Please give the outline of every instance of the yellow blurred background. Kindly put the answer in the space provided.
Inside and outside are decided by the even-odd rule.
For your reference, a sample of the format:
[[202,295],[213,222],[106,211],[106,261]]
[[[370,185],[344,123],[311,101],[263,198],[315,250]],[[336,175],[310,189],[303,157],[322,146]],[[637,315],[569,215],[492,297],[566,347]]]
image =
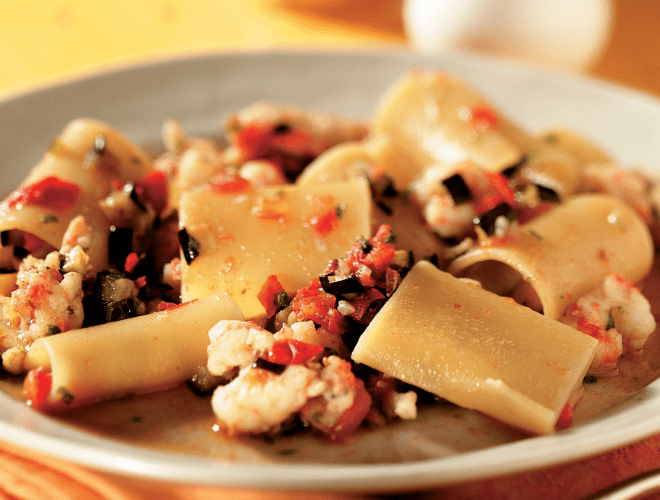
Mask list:
[[[0,7],[0,96],[44,83],[104,68],[156,58],[211,51],[303,49],[308,50],[380,50],[409,48],[401,16],[401,0],[97,0],[25,0],[1,2]],[[614,0],[614,29],[604,52],[589,72],[594,75],[660,94],[660,2],[656,0]]]

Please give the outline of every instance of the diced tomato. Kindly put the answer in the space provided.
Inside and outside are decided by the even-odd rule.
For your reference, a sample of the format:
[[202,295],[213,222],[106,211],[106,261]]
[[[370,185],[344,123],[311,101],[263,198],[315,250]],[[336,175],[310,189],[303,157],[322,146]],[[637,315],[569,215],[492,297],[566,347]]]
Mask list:
[[370,288],[365,292],[357,295],[351,302],[356,311],[350,315],[359,321],[364,320],[368,320],[371,318],[366,318],[365,315],[372,304],[379,301],[384,303],[385,297],[377,288]]
[[307,343],[293,339],[289,339],[276,342],[264,358],[268,361],[279,364],[286,365],[295,365],[304,364],[314,359],[323,352],[324,347]]
[[387,269],[395,253],[395,247],[392,243],[388,243],[391,235],[391,228],[387,225],[381,225],[374,236],[374,237],[368,240],[369,246],[368,252],[363,248],[362,243],[358,242],[351,248],[347,254],[346,260],[353,272],[357,271],[362,263],[367,266],[378,275]]
[[285,134],[273,134],[268,137],[268,145],[272,148],[283,150],[302,155],[308,153],[313,140],[310,134],[298,129],[293,129]]
[[270,275],[265,281],[260,290],[257,296],[258,299],[265,309],[268,317],[270,317],[277,312],[279,305],[277,301],[277,297],[284,289],[276,275]]
[[223,194],[233,194],[243,192],[249,189],[251,185],[248,180],[234,173],[223,173],[222,175],[214,177],[206,186],[211,191]]
[[337,216],[335,209],[329,209],[319,215],[310,218],[309,223],[315,232],[321,236],[326,236],[339,227],[339,219]]
[[48,395],[50,394],[52,387],[52,375],[50,371],[46,371],[43,367],[39,367],[29,371],[24,380],[23,389],[24,394],[27,400],[27,404],[32,406],[36,409],[41,410],[45,407]]
[[145,202],[153,207],[157,214],[161,214],[168,206],[169,200],[168,182],[165,173],[157,170],[154,170],[142,180],[135,184],[135,189]]
[[478,185],[469,187],[475,192],[476,205],[475,210],[477,215],[481,215],[503,202],[508,204],[512,208],[516,206],[515,199],[515,192],[509,184],[507,179],[502,173],[488,172],[483,172],[483,179]]
[[265,147],[265,140],[269,131],[262,126],[252,124],[246,126],[235,133],[231,138],[233,143],[241,152],[246,159],[253,159],[258,157],[264,153]]
[[291,364],[304,364],[314,359],[325,350],[323,346],[311,344],[293,339],[287,341],[292,353],[292,357]]
[[469,109],[469,116],[470,122],[482,131],[492,128],[498,125],[499,120],[493,109],[487,106],[475,106]]
[[298,291],[292,301],[290,306],[299,321],[308,319],[326,328],[329,333],[339,333],[341,330],[341,324],[343,317],[336,309],[336,298],[322,289],[319,278],[311,280],[310,285]]
[[147,280],[146,276],[140,276],[134,280],[135,286],[139,287],[137,288],[141,288],[143,287],[147,284]]
[[31,185],[20,188],[13,192],[6,200],[9,207],[15,206],[20,203],[30,205],[35,205],[50,208],[56,210],[66,210],[72,208],[75,204],[81,187],[74,183],[63,181],[56,177],[51,176],[42,179]]
[[132,273],[135,269],[139,262],[139,258],[137,254],[134,252],[130,252],[132,253],[129,253],[125,261],[124,268],[127,273]]
[[573,420],[572,407],[567,403],[562,410],[555,426],[556,429],[559,430],[566,429],[572,426]]
[[327,433],[330,439],[337,441],[347,438],[354,433],[364,420],[370,410],[372,401],[371,397],[366,389],[363,380],[355,378],[355,387],[356,393],[354,399],[353,405],[342,414],[333,426]]

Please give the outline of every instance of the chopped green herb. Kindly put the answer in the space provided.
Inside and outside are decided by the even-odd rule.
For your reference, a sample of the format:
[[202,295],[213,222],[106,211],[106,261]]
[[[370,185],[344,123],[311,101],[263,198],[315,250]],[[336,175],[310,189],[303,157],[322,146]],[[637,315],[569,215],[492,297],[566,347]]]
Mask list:
[[55,325],[47,325],[48,331],[47,335],[53,335],[61,333],[61,330],[59,326]]
[[60,394],[62,402],[66,404],[68,404],[72,403],[75,398],[73,394],[67,389],[62,386],[58,388],[57,393]]
[[526,230],[526,232],[538,240],[541,241],[543,240],[543,237],[532,228],[530,228]]
[[337,217],[338,218],[342,218],[343,215],[346,209],[346,207],[344,203],[340,203],[335,209],[335,214]]
[[615,328],[615,323],[614,318],[612,313],[612,309],[610,309],[608,313],[608,318],[607,323],[605,329],[606,331],[611,329],[614,328]]
[[276,295],[275,300],[278,307],[286,307],[291,303],[291,299],[288,295],[286,291],[282,290]]
[[51,223],[55,223],[59,222],[59,220],[55,215],[49,214],[41,217],[41,222],[45,224]]

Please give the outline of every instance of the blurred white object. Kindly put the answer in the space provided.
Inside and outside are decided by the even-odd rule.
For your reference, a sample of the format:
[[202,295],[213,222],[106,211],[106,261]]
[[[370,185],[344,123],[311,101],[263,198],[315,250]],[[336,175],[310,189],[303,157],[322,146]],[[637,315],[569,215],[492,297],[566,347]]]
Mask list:
[[403,20],[409,38],[415,48],[426,53],[441,53],[456,49],[475,51],[570,70],[583,70],[589,67],[601,53],[609,37],[612,20],[612,9],[611,0],[403,0]]

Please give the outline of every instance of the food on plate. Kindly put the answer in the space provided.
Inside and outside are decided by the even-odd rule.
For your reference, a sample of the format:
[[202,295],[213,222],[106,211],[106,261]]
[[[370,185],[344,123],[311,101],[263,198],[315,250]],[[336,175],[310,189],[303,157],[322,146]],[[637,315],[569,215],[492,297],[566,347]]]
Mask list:
[[[215,295],[196,301],[184,303],[162,311],[71,331],[66,335],[51,335],[35,340],[25,358],[25,368],[32,371],[34,379],[25,388],[33,393],[28,395],[34,406],[40,408],[84,404],[144,392],[167,389],[192,379],[200,366],[206,363],[205,349],[208,343],[208,330],[218,322],[224,320],[243,320],[242,314],[233,300],[225,295]],[[41,392],[47,393],[43,398],[35,395]]]
[[[292,294],[304,286],[332,259],[350,247],[357,236],[371,233],[371,207],[368,183],[363,177],[340,183],[328,183],[305,186],[290,185],[255,188],[248,182],[236,182],[236,176],[228,176],[183,193],[180,199],[179,220],[185,234],[183,246],[185,258],[181,265],[181,296],[184,301],[207,296],[213,293],[226,291],[235,299],[246,317],[252,318],[264,315],[266,311],[257,298],[259,290],[270,275],[276,275],[287,293]],[[196,255],[190,254],[194,246]]]
[[500,420],[535,433],[552,432],[564,407],[580,386],[593,357],[597,340],[587,335],[576,335],[573,329],[533,310],[487,291],[474,282],[459,279],[437,268],[427,261],[420,261],[412,268],[396,291],[364,331],[352,353],[352,360],[368,365],[387,375],[424,389],[463,407],[479,410]]
[[2,325],[0,335],[3,371],[23,377],[26,401],[39,410],[55,411],[106,399],[161,390],[183,382],[207,401],[217,429],[230,436],[280,434],[307,428],[338,442],[365,428],[417,418],[419,406],[445,401],[474,409],[533,435],[571,426],[571,413],[581,400],[583,377],[616,377],[620,360],[637,360],[657,325],[641,285],[653,266],[654,246],[659,244],[660,188],[642,172],[622,168],[599,146],[574,131],[559,129],[530,133],[513,122],[466,83],[444,73],[415,70],[393,83],[368,122],[262,101],[226,117],[224,141],[189,135],[175,118],[165,122],[161,132],[164,151],[152,158],[110,125],[82,118],[66,126],[27,179],[0,204],[0,240]]

